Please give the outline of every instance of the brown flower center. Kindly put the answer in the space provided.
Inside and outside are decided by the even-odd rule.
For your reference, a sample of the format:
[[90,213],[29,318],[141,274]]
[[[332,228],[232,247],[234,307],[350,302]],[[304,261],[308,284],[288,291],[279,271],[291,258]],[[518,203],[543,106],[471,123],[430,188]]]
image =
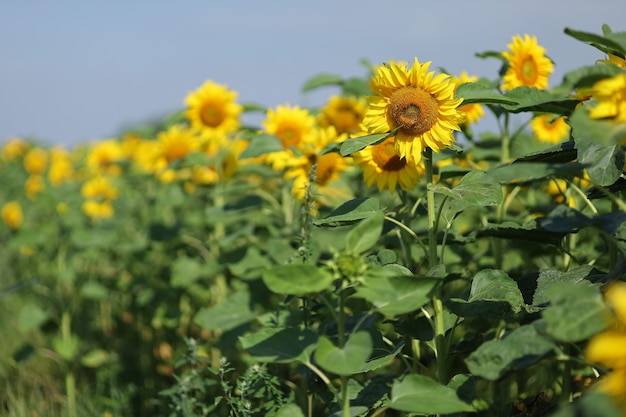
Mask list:
[[396,152],[393,138],[389,138],[384,142],[372,148],[372,159],[377,166],[384,171],[399,171],[407,165],[406,159],[399,157]]
[[437,123],[439,106],[436,99],[427,92],[419,88],[407,86],[394,91],[391,96],[388,112],[388,116],[391,120],[391,123],[394,128],[401,127],[401,131],[406,134],[412,136],[421,135],[433,127]]
[[204,125],[215,128],[219,126],[225,119],[225,115],[222,109],[214,107],[210,103],[201,108],[200,117]]

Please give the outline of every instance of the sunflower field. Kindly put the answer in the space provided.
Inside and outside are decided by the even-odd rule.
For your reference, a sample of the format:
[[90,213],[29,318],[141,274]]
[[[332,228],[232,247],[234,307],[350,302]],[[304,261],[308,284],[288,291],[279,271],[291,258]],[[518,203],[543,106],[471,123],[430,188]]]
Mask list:
[[[626,200],[623,195],[626,136],[626,32],[613,32],[606,24],[598,34],[565,29],[565,34],[597,50],[598,60],[567,72],[559,84],[548,80],[555,66],[535,35],[514,36],[501,50],[478,53],[477,58],[500,61],[500,72],[488,75],[452,74],[411,56],[406,62],[364,63],[364,75],[345,79],[328,72],[303,81],[303,92],[324,88],[336,91],[320,109],[285,104],[271,108],[238,102],[236,92],[212,79],[185,95],[181,110],[163,119],[110,138],[63,149],[22,138],[8,138],[1,147],[0,300],[0,416],[234,416],[315,417],[452,415],[457,416],[626,416]],[[491,117],[497,131],[474,131],[476,121]],[[244,113],[257,113],[260,126],[242,124]]]

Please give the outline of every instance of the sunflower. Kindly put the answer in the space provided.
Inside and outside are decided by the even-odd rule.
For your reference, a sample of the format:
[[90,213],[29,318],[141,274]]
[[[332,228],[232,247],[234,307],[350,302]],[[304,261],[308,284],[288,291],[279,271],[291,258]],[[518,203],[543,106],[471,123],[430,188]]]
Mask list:
[[82,208],[83,211],[88,217],[100,219],[105,218],[110,218],[114,215],[114,211],[111,200],[99,201],[92,200],[88,200],[83,203]]
[[357,133],[360,129],[360,124],[367,110],[367,102],[363,97],[345,96],[332,96],[321,110],[318,119],[319,126],[323,127],[334,126],[339,134],[346,133]]
[[116,139],[106,139],[94,143],[89,149],[87,157],[87,165],[92,175],[104,174],[117,176],[121,174],[121,168],[118,162],[122,162],[125,158],[125,154],[121,145]]
[[28,142],[20,138],[15,137],[8,139],[2,147],[0,154],[1,159],[5,161],[12,161],[20,157],[26,153],[30,146]]
[[546,114],[542,114],[531,119],[530,124],[532,131],[539,141],[555,145],[568,138],[570,127],[566,122],[566,118],[563,116],[558,116]]
[[48,171],[48,178],[51,184],[56,187],[62,183],[67,182],[74,178],[75,174],[70,154],[65,149],[59,148],[55,148],[50,151],[51,159],[50,167]]
[[607,59],[603,60],[598,60],[598,62],[617,66],[623,69],[626,69],[626,59],[610,53],[608,53],[608,55]]
[[33,148],[26,153],[23,163],[26,170],[30,175],[42,175],[46,170],[48,166],[49,160],[49,156],[47,151],[41,148]]
[[[478,122],[484,115],[484,110],[481,104],[468,104],[459,107],[459,111],[465,112],[465,119],[463,124],[470,124]],[[476,82],[479,78],[476,76],[469,76],[467,72],[463,71],[458,77],[454,76],[451,77],[451,81],[455,84],[455,89],[461,84],[469,82]]]
[[236,103],[237,93],[228,89],[226,86],[217,84],[211,81],[206,81],[201,87],[186,96],[185,101],[187,108],[185,112],[185,116],[189,121],[192,128],[197,129],[202,133],[211,133],[215,132],[228,133],[234,132],[240,125],[239,117],[244,108],[240,104]]
[[281,171],[285,169],[291,162],[295,156],[290,148],[300,146],[301,143],[308,140],[314,129],[315,123],[315,118],[309,111],[298,106],[287,106],[277,106],[275,110],[269,108],[266,114],[266,119],[262,121],[265,132],[277,136],[285,150],[270,153],[266,155],[265,161],[270,164],[274,170]]
[[379,192],[386,188],[393,194],[398,184],[405,191],[413,188],[418,181],[421,173],[420,167],[413,163],[408,163],[406,159],[399,156],[395,151],[394,138],[391,137],[376,145],[370,146],[354,154],[355,163],[363,170],[363,177],[368,187],[376,183]]
[[118,191],[109,180],[105,177],[101,176],[97,176],[85,182],[81,188],[81,194],[84,198],[91,199],[98,199],[113,200],[118,197]]
[[13,230],[18,229],[22,225],[23,221],[23,214],[21,206],[18,202],[14,201],[10,201],[2,206],[0,214],[3,222]]
[[30,175],[27,179],[25,183],[25,193],[31,200],[35,199],[36,195],[45,190],[45,184],[44,179],[42,175]]
[[452,132],[460,130],[459,123],[462,123],[464,116],[457,108],[463,100],[454,98],[455,86],[444,73],[434,76],[434,72],[427,72],[431,63],[420,64],[416,57],[413,66],[409,69],[406,64],[391,62],[378,68],[370,83],[370,87],[377,96],[368,97],[369,107],[362,124],[369,134],[383,133],[398,129],[395,139],[395,148],[398,155],[417,164],[421,161],[423,148],[429,147],[437,152],[452,145],[455,140]]
[[604,79],[595,83],[592,88],[592,96],[598,103],[590,109],[590,117],[595,119],[612,118],[619,122],[626,122],[626,74],[621,74],[613,77]]
[[586,358],[591,361],[605,366],[612,370],[602,378],[596,386],[599,390],[608,394],[621,406],[624,415],[626,415],[626,283],[616,282],[609,286],[604,296],[614,313],[614,319],[612,325],[606,330],[594,336],[590,341],[586,350]]
[[165,163],[166,165],[176,160],[184,157],[191,153],[200,149],[201,143],[201,139],[191,130],[177,125],[173,125],[167,130],[158,133],[157,138],[160,157]]
[[339,154],[334,152],[319,154],[326,146],[334,142],[343,142],[347,137],[347,135],[337,135],[335,128],[331,127],[314,129],[308,137],[297,148],[301,156],[293,157],[285,174],[285,179],[294,179],[292,190],[292,194],[299,199],[303,199],[307,189],[311,185],[311,179],[314,179],[314,183],[318,192],[323,194],[329,191],[328,186],[339,178],[340,173],[347,170],[350,166],[352,159],[343,157]]
[[522,86],[535,87],[539,89],[544,89],[548,87],[548,79],[554,68],[552,62],[545,54],[545,49],[537,44],[537,37],[525,34],[523,38],[517,35],[512,38],[512,42],[506,46],[510,49],[501,53],[508,61],[509,66],[503,78],[502,90],[510,90]]

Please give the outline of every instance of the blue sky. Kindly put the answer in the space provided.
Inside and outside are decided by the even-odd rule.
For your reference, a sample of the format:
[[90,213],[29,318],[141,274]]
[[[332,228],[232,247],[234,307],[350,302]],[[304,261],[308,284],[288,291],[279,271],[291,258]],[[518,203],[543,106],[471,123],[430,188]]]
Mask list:
[[366,59],[375,64],[390,60],[410,61],[416,56],[421,61],[433,61],[432,68],[441,67],[452,73],[464,71],[493,79],[499,66],[498,61],[477,59],[474,53],[489,50],[504,50],[514,34],[533,33],[557,65],[550,84],[558,84],[565,72],[603,58],[598,51],[563,34],[564,27],[601,34],[601,25],[606,22],[616,31],[626,31],[626,4],[623,0],[475,1],[426,2],[415,0],[317,0],[313,2],[287,1],[131,0],[90,1],[82,0],[17,0],[0,2],[0,142],[12,136],[35,138],[45,143],[71,145],[85,141],[112,137],[124,127],[141,123],[182,108],[184,97],[209,78],[239,92],[239,102],[254,102],[271,107],[282,104],[319,106],[336,90],[327,88],[312,94],[301,94],[300,89],[305,80],[318,73],[331,73],[345,77],[362,76],[367,72],[359,60]]

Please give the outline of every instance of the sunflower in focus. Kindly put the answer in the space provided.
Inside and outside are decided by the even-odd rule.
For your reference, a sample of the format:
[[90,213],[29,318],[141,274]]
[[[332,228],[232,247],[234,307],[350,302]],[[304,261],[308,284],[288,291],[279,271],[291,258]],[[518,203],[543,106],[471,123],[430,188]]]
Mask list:
[[361,125],[371,134],[388,132],[398,129],[395,139],[395,148],[398,155],[417,164],[421,161],[424,148],[428,147],[437,152],[452,145],[455,141],[452,131],[460,131],[459,124],[463,122],[465,115],[457,108],[463,100],[454,98],[455,86],[444,73],[434,76],[434,72],[427,72],[431,63],[420,64],[416,57],[413,66],[409,69],[407,64],[391,62],[378,68],[369,85],[376,96],[368,97],[369,108]]
[[558,116],[547,114],[543,114],[534,117],[530,122],[531,129],[539,141],[546,143],[555,145],[567,139],[569,135],[570,127],[566,122],[566,118],[563,116]]
[[619,122],[626,122],[626,74],[621,74],[616,76],[598,81],[592,86],[592,96],[598,103],[590,109],[590,117],[595,119],[612,118]]
[[626,282],[615,282],[609,286],[604,297],[614,313],[613,321],[608,329],[594,336],[587,346],[585,355],[588,360],[603,365],[611,370],[597,383],[596,388],[612,397],[622,410],[622,415],[626,416]]
[[[478,122],[484,115],[484,110],[482,104],[468,104],[459,107],[459,111],[465,112],[465,119],[463,124],[472,124]],[[452,76],[451,81],[455,84],[455,88],[464,83],[471,82],[476,82],[479,78],[476,76],[469,76],[467,72],[463,71],[459,76]]]
[[10,201],[2,206],[0,213],[3,222],[10,228],[14,230],[18,229],[23,223],[23,214],[21,206],[18,202],[14,201]]
[[402,158],[397,154],[395,149],[394,138],[391,137],[378,144],[369,146],[353,155],[355,163],[363,170],[363,177],[368,187],[372,186],[375,183],[379,191],[387,188],[393,195],[398,185],[405,191],[413,188],[418,181],[422,173],[421,165],[417,165]]
[[338,135],[334,127],[314,129],[308,137],[298,146],[299,156],[293,158],[285,174],[285,179],[294,179],[292,193],[296,198],[301,199],[305,198],[306,191],[311,185],[312,179],[317,191],[321,194],[334,194],[330,188],[331,184],[339,179],[340,173],[346,171],[350,166],[352,159],[344,157],[334,151],[320,155],[319,152],[331,143],[344,141],[348,135]]
[[189,120],[192,128],[196,129],[203,134],[219,132],[225,134],[236,131],[240,124],[239,117],[244,108],[236,102],[237,93],[228,89],[226,86],[217,84],[211,81],[206,81],[202,86],[187,95],[184,101],[187,106],[185,113],[185,117]]
[[345,96],[332,96],[321,110],[318,119],[318,125],[322,127],[334,126],[339,134],[346,133],[357,133],[360,129],[360,124],[367,110],[367,102],[363,97]]
[[522,86],[535,87],[539,89],[544,89],[548,87],[548,79],[554,68],[552,61],[545,54],[545,50],[542,46],[538,45],[536,37],[525,34],[523,39],[520,35],[513,36],[511,43],[506,46],[510,49],[501,53],[508,61],[509,66],[503,78],[502,90],[510,90]]

